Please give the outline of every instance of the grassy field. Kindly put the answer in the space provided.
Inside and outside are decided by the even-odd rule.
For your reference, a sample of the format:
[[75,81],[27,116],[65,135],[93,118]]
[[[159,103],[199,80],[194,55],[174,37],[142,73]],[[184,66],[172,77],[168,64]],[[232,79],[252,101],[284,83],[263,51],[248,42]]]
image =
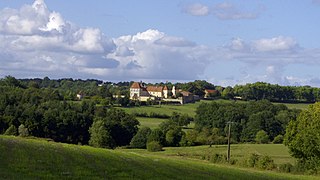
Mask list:
[[137,119],[140,123],[140,126],[143,127],[148,127],[152,129],[154,129],[158,127],[160,123],[161,123],[167,119],[153,118],[137,117]]
[[[295,159],[291,157],[288,151],[287,147],[281,144],[232,144],[231,147],[231,158],[240,160],[253,153],[261,155],[268,155],[273,159],[276,164],[281,164],[288,163],[295,164]],[[227,145],[214,145],[210,148],[207,144],[206,146],[202,146],[186,147],[183,148],[179,147],[171,147],[165,148],[165,151],[161,152],[164,155],[170,156],[179,155],[200,159],[204,156],[216,153],[221,154],[227,154]]]
[[[126,111],[128,113],[136,113],[134,112],[145,113],[149,114],[152,112],[160,114],[165,114],[169,116],[174,112],[177,112],[183,114],[187,114],[193,117],[194,117],[196,113],[195,114],[196,108],[201,104],[199,103],[207,102],[209,103],[213,101],[206,100],[202,100],[199,102],[182,105],[164,105],[158,106],[160,105],[148,106],[133,107],[127,108],[120,108]],[[157,128],[160,123],[166,120],[166,119],[155,118],[145,117],[137,117],[142,127],[149,127],[153,129]],[[307,109],[310,104],[300,103],[295,104],[287,103],[281,103],[292,109],[294,108],[297,109]],[[222,103],[229,103],[232,101],[228,100],[224,100],[220,99],[221,100],[214,100],[215,102]],[[248,102],[242,101],[236,101],[236,103],[246,103]],[[195,124],[188,126],[192,128]],[[273,103],[276,104],[281,104],[279,103]]]
[[168,105],[162,104],[160,107],[159,105],[147,106],[134,107],[126,108],[121,108],[124,110],[128,113],[136,113],[134,112],[145,113],[150,114],[152,112],[161,114],[172,115],[173,112],[179,112],[177,113],[187,114],[191,116],[195,116],[195,113],[196,109],[199,105],[202,102],[206,102],[208,101],[201,101],[201,102],[191,103],[183,105]]
[[27,139],[16,137],[0,136],[0,175],[1,179],[56,179],[60,178],[65,179],[158,179],[315,179],[318,177],[308,176],[301,176],[249,169],[243,169],[219,165],[215,165],[206,161],[179,157],[177,156],[169,156],[170,153],[175,153],[176,149],[172,148],[162,152],[156,153],[150,153],[144,150],[137,150],[123,149],[111,150],[81,146],[50,142],[45,140],[33,139]]
[[312,103],[273,103],[276,104],[282,104],[286,105],[289,109],[299,109],[303,110],[308,108],[311,104]]
[[[205,102],[209,103],[213,101],[206,100],[202,100],[199,102],[182,105],[164,105],[164,104],[160,106],[159,105],[147,106],[134,107],[126,108],[120,108],[126,111],[128,113],[133,113],[135,112],[144,113],[150,114],[150,112],[165,114],[170,116],[173,112],[179,112],[177,113],[187,114],[194,117],[196,109],[201,103]],[[304,103],[273,103],[276,104],[283,104],[287,106],[288,108],[293,109],[293,108],[298,109],[305,109],[312,104]],[[222,103],[226,103],[235,102],[233,101],[219,99],[221,100],[214,100],[214,102]],[[236,101],[236,103],[248,103],[245,101]]]

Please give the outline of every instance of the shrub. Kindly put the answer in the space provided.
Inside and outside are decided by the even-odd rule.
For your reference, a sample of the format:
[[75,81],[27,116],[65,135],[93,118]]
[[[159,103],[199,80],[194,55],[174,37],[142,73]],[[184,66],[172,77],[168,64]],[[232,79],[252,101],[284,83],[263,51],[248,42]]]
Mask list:
[[152,141],[148,143],[147,146],[147,150],[151,152],[155,152],[162,151],[162,145],[158,142],[156,141]]
[[148,114],[145,112],[136,112],[136,111],[132,113],[134,116],[141,117],[148,117]]
[[257,154],[254,153],[252,154],[247,158],[245,160],[245,164],[243,165],[250,167],[256,167],[260,156]]
[[280,164],[278,168],[279,171],[282,172],[288,173],[293,172],[294,168],[294,166],[290,163],[286,163],[284,164]]
[[4,135],[11,135],[16,136],[17,134],[17,128],[13,125],[12,125],[5,131]]
[[24,137],[30,136],[29,135],[28,127],[27,129],[22,123],[18,128],[19,136]]
[[264,170],[271,170],[275,168],[276,167],[273,160],[272,161],[271,157],[267,156],[260,156],[262,157],[258,158],[258,162],[257,167]]
[[283,142],[283,137],[284,139],[283,135],[279,135],[275,137],[272,143],[275,144],[282,144]]
[[155,118],[159,118],[166,119],[170,118],[170,116],[166,114],[163,114],[154,112],[150,112],[149,115],[149,117]]
[[227,161],[227,156],[225,155],[214,153],[216,154],[211,155],[209,160],[211,161],[209,162],[218,163],[226,163]]

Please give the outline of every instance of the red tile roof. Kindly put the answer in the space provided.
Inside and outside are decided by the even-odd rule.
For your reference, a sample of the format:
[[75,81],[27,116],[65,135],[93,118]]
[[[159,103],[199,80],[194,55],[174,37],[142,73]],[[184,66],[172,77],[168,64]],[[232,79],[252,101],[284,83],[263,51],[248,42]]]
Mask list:
[[159,86],[148,86],[147,89],[148,92],[162,92],[163,91],[163,87]]
[[215,90],[205,89],[206,93],[217,93],[219,91]]
[[130,88],[141,89],[141,85],[137,82],[134,82],[131,86]]

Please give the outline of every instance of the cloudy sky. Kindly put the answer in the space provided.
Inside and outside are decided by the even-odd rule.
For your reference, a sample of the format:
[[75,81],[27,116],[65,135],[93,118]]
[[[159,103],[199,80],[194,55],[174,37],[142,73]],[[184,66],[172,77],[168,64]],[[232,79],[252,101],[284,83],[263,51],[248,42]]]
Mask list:
[[230,0],[226,1],[196,0],[96,0],[90,1],[68,0],[0,0],[0,77],[10,75],[20,78],[48,77],[53,78],[93,78],[110,81],[141,80],[149,82],[170,81],[192,81],[197,79],[206,80],[215,84],[225,86],[260,81],[285,85],[308,85],[320,87],[320,0],[270,0],[266,1],[258,0]]

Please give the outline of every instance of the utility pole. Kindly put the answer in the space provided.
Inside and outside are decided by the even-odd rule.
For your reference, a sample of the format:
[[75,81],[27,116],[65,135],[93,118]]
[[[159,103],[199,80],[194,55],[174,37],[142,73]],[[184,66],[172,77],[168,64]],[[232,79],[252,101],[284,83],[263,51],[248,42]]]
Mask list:
[[227,161],[230,162],[230,147],[231,141],[230,143],[231,137],[231,124],[234,123],[230,121],[226,123],[229,125],[228,128],[228,144],[227,157]]

